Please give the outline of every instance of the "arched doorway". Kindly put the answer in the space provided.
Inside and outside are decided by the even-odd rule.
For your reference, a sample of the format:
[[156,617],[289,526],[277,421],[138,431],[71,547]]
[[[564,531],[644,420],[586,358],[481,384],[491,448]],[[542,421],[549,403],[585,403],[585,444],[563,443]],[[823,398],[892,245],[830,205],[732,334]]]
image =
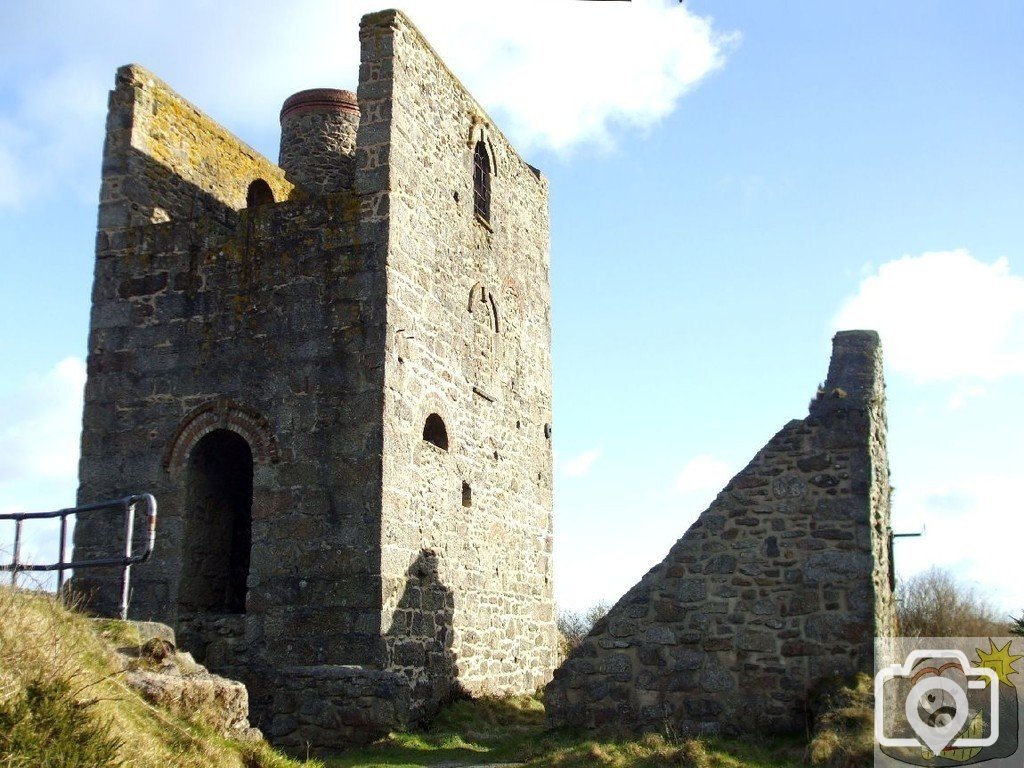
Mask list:
[[230,430],[218,429],[209,433],[198,441],[190,454],[187,473],[187,504],[183,521],[182,570],[179,588],[179,608],[184,613],[244,613],[250,560],[253,486],[253,454],[245,439]]
[[267,204],[271,204],[275,202],[273,192],[268,183],[262,179],[255,179],[249,186],[247,193],[246,203],[249,208]]

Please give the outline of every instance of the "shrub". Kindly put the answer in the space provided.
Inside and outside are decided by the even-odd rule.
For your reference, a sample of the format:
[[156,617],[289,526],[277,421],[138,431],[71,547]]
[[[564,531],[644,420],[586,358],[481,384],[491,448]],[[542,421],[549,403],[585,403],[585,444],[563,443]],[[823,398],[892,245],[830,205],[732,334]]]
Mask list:
[[565,658],[576,649],[593,628],[595,624],[607,614],[611,606],[606,602],[600,601],[582,613],[570,611],[559,611],[556,622],[559,638],[559,648],[561,657]]
[[1006,634],[1011,628],[985,596],[980,595],[971,587],[959,582],[946,570],[934,567],[900,583],[896,589],[898,629],[901,635],[911,637],[973,637]]
[[1009,629],[1010,634],[1018,636],[1024,636],[1024,613],[1019,617],[1011,618],[1011,625]]

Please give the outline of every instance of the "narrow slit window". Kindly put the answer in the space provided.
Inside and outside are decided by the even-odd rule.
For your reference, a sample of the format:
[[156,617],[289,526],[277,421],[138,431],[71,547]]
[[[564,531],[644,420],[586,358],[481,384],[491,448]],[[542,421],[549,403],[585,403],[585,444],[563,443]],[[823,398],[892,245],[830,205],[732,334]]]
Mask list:
[[472,507],[472,489],[468,482],[462,481],[462,503],[463,507]]
[[480,140],[476,143],[474,151],[474,212],[486,222],[490,222],[491,184],[491,163],[484,140]]

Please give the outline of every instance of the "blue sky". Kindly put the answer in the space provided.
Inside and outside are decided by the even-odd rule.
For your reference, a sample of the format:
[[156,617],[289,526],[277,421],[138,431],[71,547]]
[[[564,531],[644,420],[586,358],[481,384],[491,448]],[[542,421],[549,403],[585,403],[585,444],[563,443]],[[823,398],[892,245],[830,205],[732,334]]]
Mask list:
[[[1013,567],[1024,531],[1024,409],[1021,405],[1024,353],[1024,6],[1017,2],[773,3],[750,0],[624,3],[409,1],[402,6],[533,164],[545,172],[551,185],[556,477],[556,595],[561,606],[575,609],[616,598],[662,557],[719,490],[788,419],[802,417],[827,367],[831,334],[842,327],[879,329],[886,354],[895,529],[928,533],[897,544],[898,569],[904,577],[935,564],[947,566],[1009,613],[1024,610],[1024,584]],[[292,92],[307,87],[356,85],[358,16],[375,4],[318,2],[222,4],[212,10],[198,0],[4,5],[0,14],[0,356],[0,510],[39,509],[72,504],[105,100],[118,64],[140,62],[264,154],[276,159],[279,104]]]

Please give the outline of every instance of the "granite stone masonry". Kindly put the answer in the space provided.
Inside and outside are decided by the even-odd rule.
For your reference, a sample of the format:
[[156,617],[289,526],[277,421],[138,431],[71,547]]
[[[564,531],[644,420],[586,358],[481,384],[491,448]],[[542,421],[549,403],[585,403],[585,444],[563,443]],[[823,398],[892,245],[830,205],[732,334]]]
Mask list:
[[881,349],[877,334],[870,331],[849,331],[836,334],[827,380],[811,403],[808,418],[789,422],[726,487],[658,564],[614,606],[556,672],[544,695],[550,722],[618,731],[667,731],[682,734],[804,731],[808,693],[823,679],[862,671],[873,674],[873,637],[894,634],[894,610],[890,572],[889,485]]
[[[200,662],[247,683],[254,723],[283,745],[336,746],[427,717],[453,693],[530,694],[550,679],[556,649],[552,591],[550,310],[547,182],[516,151],[404,15],[389,10],[363,17],[358,91],[315,89],[292,96],[282,108],[280,166],[257,154],[137,64],[120,68],[110,95],[96,249],[79,493],[82,504],[141,490],[156,494],[162,511],[153,561],[133,572],[132,618],[166,622]],[[119,523],[83,516],[75,530],[76,559],[115,554],[124,542]],[[117,573],[81,570],[73,584],[97,613],[115,613],[120,586]]]
[[355,157],[359,119],[358,98],[353,92],[334,89],[311,89],[294,94],[285,101],[280,114],[281,128],[281,140],[279,164],[287,176],[305,189],[318,194],[326,194],[352,188],[354,183]]

